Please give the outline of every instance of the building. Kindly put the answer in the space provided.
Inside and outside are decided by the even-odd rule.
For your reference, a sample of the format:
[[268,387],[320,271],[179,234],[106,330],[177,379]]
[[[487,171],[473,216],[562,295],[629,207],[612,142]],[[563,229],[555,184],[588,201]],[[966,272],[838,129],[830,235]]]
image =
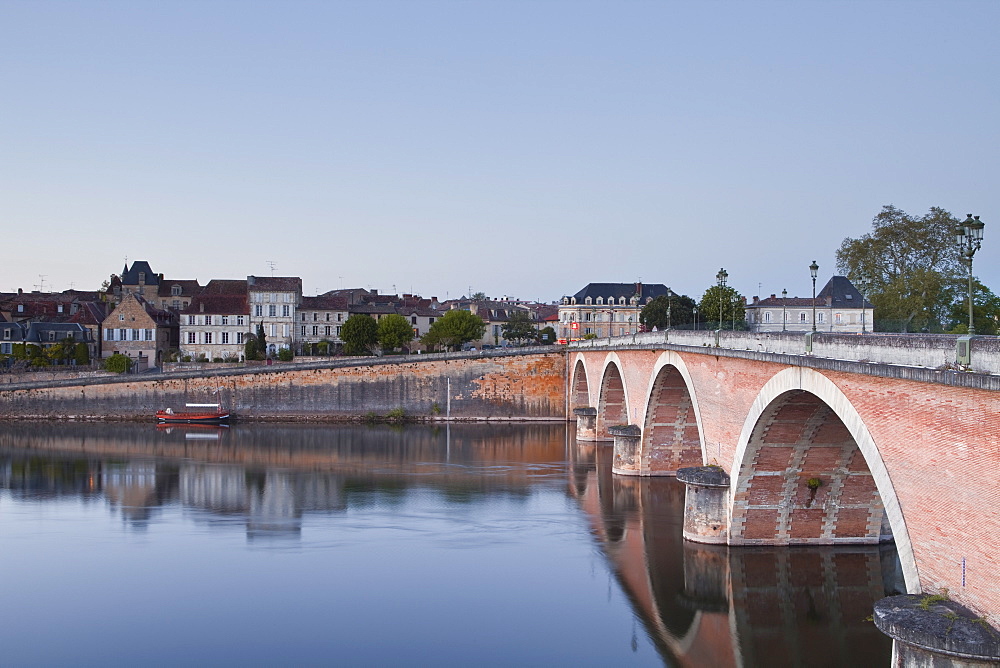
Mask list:
[[161,275],[159,282],[157,296],[159,307],[164,310],[168,309],[179,312],[189,307],[194,296],[200,292],[202,288],[196,279],[165,280]]
[[[349,316],[350,297],[330,294],[315,296],[303,296],[298,312],[296,339],[296,347],[298,354],[304,355],[325,354],[333,354],[342,347],[341,328]],[[327,344],[321,347],[319,343]]]
[[302,300],[302,282],[300,277],[257,277],[252,275],[247,277],[248,298],[251,311],[251,331],[255,332],[258,325],[263,325],[267,344],[267,356],[276,356],[281,348],[294,349],[294,327],[297,310]]
[[106,358],[118,353],[132,358],[137,362],[139,370],[152,366],[160,366],[169,351],[179,349],[179,332],[177,315],[170,311],[157,308],[135,293],[125,293],[121,301],[104,320],[103,325],[102,357]]
[[640,331],[639,315],[643,307],[658,296],[666,296],[669,290],[664,284],[646,284],[638,283],[591,283],[572,296],[563,296],[558,311],[559,315],[557,333],[561,342],[584,338],[588,333],[599,338],[628,335]]
[[746,320],[750,330],[760,332],[789,331],[811,331],[813,326],[813,309],[815,305],[816,331],[846,333],[859,333],[872,330],[874,304],[865,299],[853,284],[845,276],[833,276],[817,295],[814,302],[813,297],[779,297],[773,294],[766,298],[753,297],[752,303],[746,305]]
[[180,313],[180,353],[182,358],[197,361],[242,361],[247,334],[251,332],[250,311],[248,299],[248,282],[244,280],[212,280],[197,295],[193,296],[190,305]]

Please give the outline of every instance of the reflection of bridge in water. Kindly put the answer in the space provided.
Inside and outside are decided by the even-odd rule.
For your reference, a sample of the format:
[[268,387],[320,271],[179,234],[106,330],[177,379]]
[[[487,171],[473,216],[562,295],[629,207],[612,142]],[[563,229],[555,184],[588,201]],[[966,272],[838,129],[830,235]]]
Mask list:
[[611,473],[612,448],[578,442],[572,469],[571,492],[589,517],[593,531],[608,558],[610,565],[666,662],[684,666],[883,665],[890,653],[891,641],[868,620],[875,601],[904,588],[894,548],[885,546],[852,546],[738,547],[701,544],[683,540],[684,485],[673,479],[616,476]]

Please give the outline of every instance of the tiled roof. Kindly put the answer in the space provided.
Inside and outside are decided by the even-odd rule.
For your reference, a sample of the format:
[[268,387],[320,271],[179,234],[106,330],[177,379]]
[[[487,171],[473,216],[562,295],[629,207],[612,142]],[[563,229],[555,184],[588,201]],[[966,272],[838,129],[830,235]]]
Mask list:
[[182,315],[196,314],[200,313],[226,315],[249,315],[250,310],[247,295],[219,294],[199,294],[192,298],[190,305],[181,311]]
[[302,280],[298,277],[257,277],[252,275],[247,277],[248,287],[250,291],[294,291],[301,294],[302,288]]
[[159,284],[157,293],[159,297],[164,298],[174,296],[171,289],[176,285],[181,287],[181,296],[192,296],[202,288],[196,279],[182,279],[176,280],[162,279]]
[[303,296],[299,309],[302,310],[326,310],[331,311],[335,310],[344,311],[348,310],[349,300],[348,296],[336,295],[327,294],[316,296]]

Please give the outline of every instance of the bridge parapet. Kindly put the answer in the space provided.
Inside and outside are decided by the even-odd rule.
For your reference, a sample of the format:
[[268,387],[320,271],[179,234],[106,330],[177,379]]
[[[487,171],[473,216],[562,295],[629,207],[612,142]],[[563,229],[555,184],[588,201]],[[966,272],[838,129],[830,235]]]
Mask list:
[[574,342],[569,349],[612,348],[636,345],[648,346],[673,345],[807,356],[858,362],[867,362],[937,369],[965,370],[989,374],[1000,374],[1000,337],[985,336],[963,337],[952,335],[878,333],[859,335],[819,332],[810,337],[804,332],[752,332],[697,330],[670,330]]

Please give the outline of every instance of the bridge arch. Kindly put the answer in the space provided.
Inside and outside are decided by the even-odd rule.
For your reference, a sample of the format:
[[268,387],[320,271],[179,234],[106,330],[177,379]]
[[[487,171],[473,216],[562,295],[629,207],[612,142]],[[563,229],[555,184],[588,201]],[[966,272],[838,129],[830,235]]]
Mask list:
[[629,424],[629,417],[628,394],[625,386],[622,363],[617,354],[612,352],[605,358],[601,374],[601,382],[598,399],[597,432],[597,440],[614,440],[607,429],[612,426]]
[[[779,372],[762,387],[745,419],[731,467],[729,544],[871,542],[878,540],[882,523],[887,523],[894,537],[908,593],[921,592],[917,565],[899,501],[878,447],[856,408],[832,380],[812,369],[792,366]],[[810,475],[809,471],[822,471],[819,488],[795,478]],[[837,531],[842,521],[845,529]]]
[[701,466],[704,462],[704,438],[697,398],[689,371],[682,357],[674,351],[666,351],[660,355],[653,367],[646,399],[646,408],[642,430],[640,471],[650,475],[674,475],[679,468],[690,466]]
[[580,407],[591,407],[590,389],[585,362],[582,355],[578,355],[573,368],[570,401],[570,409]]

